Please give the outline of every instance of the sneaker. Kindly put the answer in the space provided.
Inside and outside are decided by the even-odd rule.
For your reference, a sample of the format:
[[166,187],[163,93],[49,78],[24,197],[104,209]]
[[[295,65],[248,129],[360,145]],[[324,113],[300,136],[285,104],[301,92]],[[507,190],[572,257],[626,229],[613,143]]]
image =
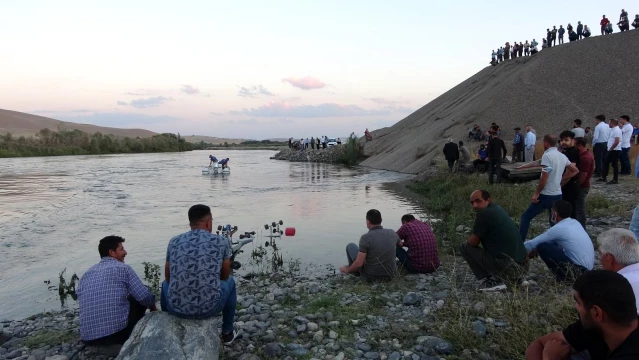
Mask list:
[[238,332],[234,330],[233,332],[227,334],[223,334],[220,336],[222,341],[223,345],[231,345],[236,338],[237,338]]
[[617,180],[613,180],[606,183],[609,185],[618,184],[618,181]]
[[489,277],[484,279],[480,285],[479,290],[480,291],[495,291],[504,290],[507,288],[505,284],[499,282],[491,277]]

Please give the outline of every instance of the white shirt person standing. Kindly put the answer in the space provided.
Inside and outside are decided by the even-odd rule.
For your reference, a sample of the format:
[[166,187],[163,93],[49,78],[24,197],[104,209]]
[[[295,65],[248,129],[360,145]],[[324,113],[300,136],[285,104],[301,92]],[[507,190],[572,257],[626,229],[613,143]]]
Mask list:
[[618,165],[621,151],[621,144],[622,132],[618,125],[618,119],[611,119],[609,123],[610,130],[610,135],[607,144],[607,154],[606,161],[602,170],[602,177],[596,181],[601,182],[606,182],[610,164],[613,168],[613,180],[612,180],[606,184],[618,184],[619,166]]

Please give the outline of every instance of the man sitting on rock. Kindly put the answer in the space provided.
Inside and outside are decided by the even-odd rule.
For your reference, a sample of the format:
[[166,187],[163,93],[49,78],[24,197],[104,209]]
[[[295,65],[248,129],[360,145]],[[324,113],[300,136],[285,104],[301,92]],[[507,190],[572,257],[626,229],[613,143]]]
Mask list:
[[366,215],[366,225],[369,230],[366,234],[362,235],[358,245],[351,243],[347,245],[346,249],[349,265],[340,267],[341,273],[352,273],[361,275],[368,282],[391,280],[396,274],[396,246],[400,241],[399,237],[395,231],[389,229],[385,229],[381,226],[382,220],[381,213],[375,209],[370,209]]
[[526,352],[526,360],[558,359],[567,360],[571,358],[571,354],[579,354],[572,359],[639,359],[639,334],[636,301],[631,285],[626,278],[615,272],[603,270],[588,271],[580,276],[573,285],[573,294],[575,301],[575,307],[579,314],[579,320],[564,329],[538,338],[529,346]]
[[559,200],[553,204],[551,212],[552,220],[555,224],[549,230],[533,239],[525,242],[524,245],[529,253],[529,258],[538,254],[559,281],[573,280],[587,270],[592,270],[594,265],[594,248],[591,239],[578,221],[570,217],[572,210],[572,205],[564,200]]
[[104,346],[118,344],[124,344],[129,337],[137,323],[144,315],[148,307],[152,311],[156,311],[155,297],[142,282],[132,268],[123,262],[127,253],[123,246],[124,238],[117,236],[108,236],[100,240],[98,248],[101,258],[100,262],[87,270],[80,280],[77,291],[79,305],[80,323],[80,337],[88,345]]
[[622,275],[630,282],[637,301],[637,306],[639,310],[639,244],[636,238],[632,232],[626,229],[614,228],[602,233],[596,238],[599,245],[598,251],[601,265],[604,270],[614,271]]
[[[438,268],[440,264],[437,251],[437,245],[434,233],[428,223],[416,219],[413,215],[408,214],[401,217],[402,226],[397,231],[398,238],[402,240],[397,244],[396,255],[404,269],[410,273],[429,273],[433,272]],[[402,247],[409,247],[407,251]]]
[[504,288],[504,284],[498,284],[505,281],[512,283],[518,281],[520,277],[527,270],[526,251],[516,225],[504,209],[493,203],[488,192],[484,190],[476,190],[471,194],[470,199],[473,208],[476,213],[476,217],[472,232],[466,243],[461,244],[459,251],[470,267],[476,278],[482,282],[481,289],[486,290]]
[[191,207],[188,212],[188,216],[191,230],[171,239],[167,249],[165,269],[165,280],[162,285],[161,304],[163,310],[181,318],[196,319],[206,319],[217,315],[222,311],[222,329],[221,340],[226,345],[230,345],[238,334],[233,329],[236,306],[236,289],[234,280],[230,275],[231,271],[230,260],[231,252],[229,242],[217,234],[212,234],[213,224],[213,219],[210,208],[205,205],[198,204]]

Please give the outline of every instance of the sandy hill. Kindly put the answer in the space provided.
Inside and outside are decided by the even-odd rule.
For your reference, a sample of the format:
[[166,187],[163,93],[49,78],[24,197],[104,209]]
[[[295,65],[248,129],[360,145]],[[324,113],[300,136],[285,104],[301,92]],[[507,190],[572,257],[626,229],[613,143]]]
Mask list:
[[445,93],[394,125],[373,132],[374,140],[365,144],[364,153],[370,157],[361,165],[409,173],[419,173],[426,170],[435,156],[440,157],[445,139],[466,140],[469,129],[476,123],[486,130],[493,121],[501,126],[503,139],[508,143],[512,140],[514,126],[523,127],[529,121],[537,131],[537,139],[548,133],[557,134],[561,131],[572,127],[572,120],[579,118],[584,121],[583,127],[590,126],[594,128],[594,115],[603,114],[609,117],[618,117],[624,113],[636,120],[639,116],[639,97],[636,92],[639,81],[639,61],[637,57],[639,46],[639,31],[632,31],[586,39],[543,50],[536,55],[507,61],[496,66],[489,66]]
[[0,109],[0,133],[3,134],[9,132],[17,136],[31,136],[36,134],[42,129],[47,128],[53,131],[58,131],[58,129],[72,130],[77,129],[84,132],[92,134],[99,131],[103,134],[110,134],[120,137],[142,137],[140,138],[149,137],[158,134],[152,131],[141,129],[129,129],[105,127],[93,125],[61,121],[50,118],[19,112]]

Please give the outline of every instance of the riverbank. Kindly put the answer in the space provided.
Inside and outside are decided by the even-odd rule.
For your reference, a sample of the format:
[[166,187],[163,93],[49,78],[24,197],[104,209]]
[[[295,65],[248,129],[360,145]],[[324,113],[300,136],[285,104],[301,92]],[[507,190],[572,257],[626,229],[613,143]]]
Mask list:
[[279,151],[285,149],[287,149],[287,147],[281,146],[267,146],[263,147],[247,146],[231,146],[227,147],[223,146],[214,146],[210,147],[207,147],[202,150],[227,150],[225,151],[234,150],[268,150]]
[[[444,174],[433,175],[424,181],[393,184],[404,196],[422,204],[437,221],[431,222],[437,237],[442,265],[435,274],[427,275],[401,275],[392,283],[368,285],[331,267],[301,270],[289,259],[281,269],[248,279],[237,278],[238,299],[236,328],[240,333],[238,341],[222,350],[222,358],[249,360],[272,358],[291,359],[522,359],[526,346],[536,337],[562,327],[577,319],[569,286],[556,283],[540,259],[533,260],[524,286],[509,292],[484,293],[476,291],[476,281],[466,264],[455,253],[456,245],[468,237],[474,216],[468,200],[471,191],[480,188],[488,190],[496,203],[504,207],[517,222],[534,189],[535,183],[488,185],[485,175]],[[0,348],[0,358],[40,359],[39,355],[51,356],[57,354],[70,359],[107,359],[109,355],[99,355],[79,343],[77,312],[37,315],[21,321],[0,321],[1,339],[11,336]],[[628,227],[632,209],[639,201],[639,189],[636,178],[622,177],[618,186],[611,186],[594,183],[588,198],[588,230],[594,241],[599,233],[613,227]],[[531,236],[548,228],[543,216],[537,216],[531,229]]]

